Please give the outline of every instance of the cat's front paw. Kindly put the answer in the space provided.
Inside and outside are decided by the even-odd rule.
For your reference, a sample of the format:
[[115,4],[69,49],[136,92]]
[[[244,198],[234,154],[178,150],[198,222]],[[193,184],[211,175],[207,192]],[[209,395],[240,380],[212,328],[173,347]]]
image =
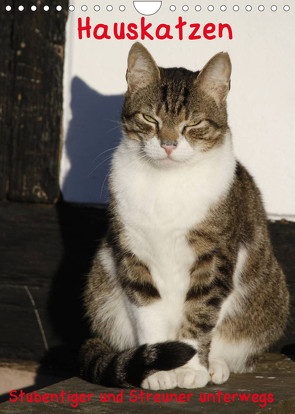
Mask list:
[[209,362],[209,371],[211,382],[215,384],[221,384],[227,381],[230,375],[230,372],[226,362],[220,359],[210,359]]
[[159,371],[149,376],[142,382],[141,387],[146,389],[155,390],[161,390],[172,389],[176,387],[177,385],[177,378],[174,370],[170,370],[172,371]]
[[177,378],[177,386],[180,388],[189,388],[187,389],[200,388],[206,386],[210,378],[209,375],[208,371],[204,368],[205,369],[194,369],[187,367],[179,367],[181,368],[177,368],[176,372]]

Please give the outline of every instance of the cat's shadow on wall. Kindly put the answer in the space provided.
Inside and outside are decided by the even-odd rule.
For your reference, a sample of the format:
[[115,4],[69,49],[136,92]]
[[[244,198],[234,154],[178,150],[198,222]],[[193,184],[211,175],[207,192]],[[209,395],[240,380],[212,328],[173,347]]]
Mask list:
[[119,144],[121,135],[120,116],[123,100],[123,95],[103,95],[88,86],[84,81],[75,76],[72,81],[71,90],[71,102],[72,118],[70,122],[65,141],[65,153],[70,163],[70,167],[62,183],[62,191],[65,201],[96,203],[105,203],[108,201],[107,178],[111,159],[113,151]]
[[[83,205],[64,203],[58,203],[56,207],[64,248],[64,254],[58,270],[52,281],[49,300],[49,315],[54,334],[53,342],[48,344],[50,348],[43,361],[44,367],[51,364],[60,366],[60,371],[71,370],[76,374],[74,367],[77,357],[77,351],[82,341],[89,335],[82,305],[82,295],[86,280],[86,276],[89,272],[92,260],[100,240],[106,232],[108,222],[106,210],[107,192],[108,185],[107,180],[111,158],[115,147],[119,144],[121,135],[120,122],[120,116],[123,99],[123,95],[105,96],[95,91],[76,76],[71,83],[71,104],[72,116],[65,141],[65,149],[69,163],[69,169],[64,179],[63,192],[65,201],[83,202]],[[84,202],[100,204],[99,208],[89,208]]]

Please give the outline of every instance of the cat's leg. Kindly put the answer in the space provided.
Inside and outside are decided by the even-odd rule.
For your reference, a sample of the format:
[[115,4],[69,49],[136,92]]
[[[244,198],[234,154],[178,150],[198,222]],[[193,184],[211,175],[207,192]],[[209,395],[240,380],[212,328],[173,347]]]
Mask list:
[[[119,277],[124,287],[125,293],[128,299],[128,310],[134,327],[137,345],[152,344],[169,341],[175,341],[177,338],[177,333],[180,323],[181,307],[181,301],[177,303],[161,296],[146,265],[139,260],[134,254],[124,254],[119,267]],[[168,371],[158,371],[146,378],[141,385],[144,388],[156,390],[161,389],[171,389],[177,387],[176,375],[173,369]]]
[[[181,308],[176,304],[171,303],[164,299],[160,298],[147,305],[143,306],[132,305],[132,310],[136,326],[137,337],[139,345],[146,344],[152,344],[162,342],[177,340],[177,332],[179,325],[177,322],[177,315],[181,315]],[[168,371],[159,371],[152,374],[145,379],[142,384],[143,388],[155,390],[164,389],[174,389],[177,385],[177,378],[175,369]]]
[[[261,285],[251,292],[248,292],[248,297],[244,292],[244,297],[233,294],[229,299],[228,303],[225,303],[226,311],[215,329],[212,339],[209,357],[209,361],[215,373],[213,380],[220,378],[224,375],[221,368],[216,365],[214,361],[223,361],[227,366],[229,371],[235,373],[243,373],[253,371],[257,359],[281,334],[285,323],[284,319],[280,317],[280,308],[275,312],[264,312],[257,301],[258,291],[264,292],[265,287]],[[272,302],[274,307],[279,294],[274,292],[274,297]],[[267,300],[271,301],[271,296]]]
[[225,302],[232,292],[235,281],[238,278],[245,261],[246,256],[243,250],[238,254],[238,258],[235,270],[230,255],[226,250],[222,251],[213,242],[213,236],[197,232],[194,235],[194,242],[199,250],[202,246],[205,252],[199,253],[194,266],[191,270],[191,284],[186,296],[184,307],[184,318],[178,339],[194,343],[197,353],[192,360],[184,367],[180,368],[177,373],[179,386],[188,387],[188,384],[184,377],[182,369],[187,369],[188,377],[191,369],[195,372],[194,376],[195,380],[191,383],[198,383],[199,370],[206,371],[207,377],[206,381],[204,373],[200,381],[202,387],[210,380],[215,383],[224,383],[229,377],[229,369],[225,360],[216,356],[209,358],[210,344],[220,317],[221,306]]
[[[216,365],[214,361],[223,361],[227,366],[230,372],[237,373],[252,372],[259,355],[265,351],[281,335],[285,325],[288,311],[288,294],[284,280],[284,276],[276,261],[273,257],[269,257],[268,267],[261,266],[262,253],[261,249],[258,254],[251,258],[252,267],[244,268],[242,278],[236,279],[235,288],[221,306],[219,319],[213,334],[209,358],[215,373],[211,380],[219,380],[224,374],[222,367]],[[268,276],[272,271],[272,279]]]
[[[244,360],[251,351],[251,343],[248,341],[237,341],[236,346],[230,341],[225,341],[221,334],[222,326],[224,326],[224,321],[228,319],[229,313],[235,314],[241,310],[241,305],[244,301],[246,291],[242,283],[242,277],[248,257],[248,251],[244,246],[239,249],[235,267],[232,278],[232,283],[230,292],[223,301],[216,301],[215,305],[220,305],[218,313],[218,319],[212,333],[212,338],[210,346],[209,361],[209,370],[211,382],[218,384],[224,383],[229,378],[230,372],[235,372],[231,367],[236,364],[244,365]],[[231,329],[233,325],[229,324],[229,328]]]
[[215,384],[223,382],[224,377],[228,376],[229,372],[240,373],[251,372],[258,355],[266,349],[267,345],[265,342],[266,332],[261,332],[255,331],[255,319],[257,321],[259,317],[255,318],[255,310],[253,306],[250,309],[248,304],[251,303],[251,293],[242,292],[236,289],[227,299],[222,306],[219,320],[213,334],[210,350],[209,359],[212,380]]
[[[265,280],[260,275],[261,279],[260,281],[257,273],[250,283],[238,286],[231,294],[222,306],[220,314],[221,315],[213,335],[209,359],[214,360],[221,360],[225,362],[231,372],[236,373],[250,372],[254,369],[258,356],[266,350],[282,333],[286,322],[288,305],[288,293],[285,286],[283,273],[277,266],[275,259],[272,259],[275,275],[273,283],[269,282],[268,272],[271,272],[271,264],[265,271]],[[245,280],[251,277],[250,272],[245,271],[243,275]],[[255,263],[253,259],[255,268],[260,268]],[[260,257],[256,260],[259,261]]]
[[[214,352],[208,356],[210,348],[212,351],[212,341],[214,348],[217,343],[215,337],[211,342],[211,333],[203,334],[205,333],[200,332],[197,339],[181,339],[182,341],[187,343],[194,347],[197,351],[196,355],[185,365],[175,370],[177,377],[177,385],[182,388],[197,388],[205,386],[210,381],[216,384],[221,384],[227,381],[230,375],[230,370],[223,353],[219,354]],[[184,337],[189,335],[184,333]],[[229,356],[231,351],[229,348]]]
[[86,315],[88,319],[93,336],[97,336],[108,345],[117,351],[122,351],[130,348],[136,346],[136,336],[131,318],[128,309],[124,292],[116,276],[116,265],[112,248],[109,247],[106,241],[104,240],[93,261],[91,270],[89,274],[87,284],[84,295],[84,305],[87,310]]
[[240,373],[251,372],[253,368],[253,364],[255,357],[259,352],[259,350],[250,337],[242,339],[234,338],[230,339],[222,336],[219,332],[216,332],[212,339],[209,358],[212,380],[215,383],[222,383],[224,377],[229,376],[229,372]]
[[[177,330],[173,321],[173,315],[169,311],[171,307],[163,300],[159,299],[152,303],[146,306],[139,306],[133,305],[132,309],[137,329],[136,330],[138,337],[138,344],[150,344],[172,340],[176,340]],[[152,374],[144,380],[141,386],[146,389],[157,390],[172,389],[177,386],[177,378],[175,370],[170,370],[168,371],[159,371]]]
[[160,295],[147,266],[143,263],[133,254],[125,251],[119,265],[118,270],[118,278],[124,290],[127,300],[126,304],[135,330],[137,345],[150,344],[176,339],[176,331],[172,334],[169,323],[173,318],[169,314],[169,310]]

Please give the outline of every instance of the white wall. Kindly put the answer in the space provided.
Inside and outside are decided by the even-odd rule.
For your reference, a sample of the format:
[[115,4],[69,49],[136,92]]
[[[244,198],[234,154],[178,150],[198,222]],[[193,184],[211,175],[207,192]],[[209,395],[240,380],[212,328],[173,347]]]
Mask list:
[[[233,65],[232,86],[228,100],[229,119],[233,134],[235,151],[238,157],[248,168],[255,178],[262,191],[268,215],[295,219],[295,53],[294,40],[295,36],[294,7],[288,12],[283,11],[283,5],[288,4],[288,0],[273,1],[279,7],[276,12],[270,11],[270,2],[265,3],[266,10],[262,12],[257,11],[258,2],[250,1],[254,9],[250,12],[245,11],[241,2],[230,0],[224,2],[229,10],[225,12],[218,11],[216,2],[165,0],[159,12],[145,19],[155,25],[163,23],[175,25],[180,14],[189,23],[197,22],[203,25],[209,22],[230,24],[233,31],[233,41],[227,38],[211,40],[146,40],[142,42],[150,51],[160,66],[183,66],[192,70],[199,70],[212,55],[220,51],[229,51]],[[100,1],[101,10],[97,12],[91,10],[93,2],[71,1],[77,10],[68,14],[64,91],[64,144],[60,178],[64,200],[97,203],[105,202],[107,197],[107,181],[106,176],[112,151],[107,151],[118,144],[120,137],[119,119],[122,96],[126,89],[125,76],[127,56],[132,40],[103,40],[87,39],[79,40],[77,34],[77,21],[79,16],[86,20],[86,16],[90,16],[92,26],[101,23],[111,25],[115,22],[140,22],[141,15],[134,9],[131,0],[121,0]],[[206,10],[209,3],[215,5],[216,9],[212,13]],[[195,12],[194,7],[197,3],[202,5],[202,12]],[[88,4],[88,12],[79,11],[82,4]],[[191,7],[187,13],[181,10],[183,3]],[[240,4],[240,11],[234,12],[231,7],[235,4]],[[178,7],[174,13],[168,9],[172,3]],[[126,5],[126,11],[120,12],[118,8],[120,4]],[[109,12],[104,8],[110,3],[114,10]]]

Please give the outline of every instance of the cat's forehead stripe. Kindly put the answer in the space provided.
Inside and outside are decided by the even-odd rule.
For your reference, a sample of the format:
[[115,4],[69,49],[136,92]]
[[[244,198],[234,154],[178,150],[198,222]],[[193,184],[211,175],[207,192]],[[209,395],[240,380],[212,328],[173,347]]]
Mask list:
[[173,114],[179,116],[183,110],[185,113],[185,117],[188,118],[191,111],[188,104],[189,102],[189,97],[192,91],[193,86],[193,82],[196,78],[200,72],[193,72],[183,68],[158,68],[160,69],[162,85],[161,86],[161,98],[162,102],[158,106],[158,113],[163,112],[167,114]]
[[167,98],[168,85],[166,84],[161,87],[162,97],[162,101],[165,102]]
[[158,107],[158,113],[163,110],[167,113],[173,113],[179,115],[182,109],[186,106],[190,92],[186,80],[184,79],[181,81],[177,81],[170,79],[161,86],[161,98],[162,102]]

